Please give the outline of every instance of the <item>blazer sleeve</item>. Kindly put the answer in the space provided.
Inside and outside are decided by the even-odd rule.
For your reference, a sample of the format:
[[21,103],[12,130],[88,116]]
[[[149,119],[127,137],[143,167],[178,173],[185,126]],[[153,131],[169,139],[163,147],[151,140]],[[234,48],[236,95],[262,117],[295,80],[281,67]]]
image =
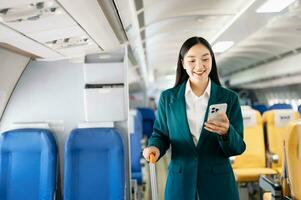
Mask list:
[[159,159],[165,154],[170,145],[169,132],[167,123],[166,110],[166,105],[167,107],[166,101],[164,95],[164,93],[162,93],[160,97],[158,106],[157,115],[154,125],[153,130],[152,136],[149,138],[148,142],[148,146],[153,146],[157,147],[160,151],[160,155]]
[[234,101],[233,101],[229,115],[229,123],[230,123],[228,132],[226,138],[221,137],[223,136],[219,136],[218,140],[221,147],[224,153],[227,157],[233,156],[241,154],[245,151],[246,146],[244,141],[243,140],[243,121],[240,104],[239,101],[238,97],[235,93],[234,97]]

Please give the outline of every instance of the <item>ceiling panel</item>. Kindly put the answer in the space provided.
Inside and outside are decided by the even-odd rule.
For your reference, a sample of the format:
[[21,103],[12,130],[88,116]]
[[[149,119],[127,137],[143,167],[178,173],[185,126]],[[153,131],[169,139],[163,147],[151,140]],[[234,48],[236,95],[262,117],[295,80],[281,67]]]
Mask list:
[[[230,49],[217,57],[218,63],[223,74],[225,75],[233,73],[245,68],[263,64],[281,58],[294,52],[301,47],[301,6],[297,2],[281,12],[270,14],[260,13],[262,14],[257,14],[255,10],[262,1],[257,1],[245,15],[254,16],[247,21],[245,16],[238,19],[236,26],[232,27],[221,36],[220,39],[227,40],[232,40],[234,34],[236,38],[239,38],[234,46]],[[249,30],[240,35],[238,30],[243,28],[241,24],[253,25],[252,30]]]
[[143,10],[145,21],[143,29],[146,35],[145,39],[145,43],[147,63],[149,73],[157,73],[155,79],[159,79],[161,75],[164,76],[174,72],[172,68],[176,69],[176,64],[180,48],[184,41],[193,36],[201,36],[209,40],[212,38],[232,19],[248,2],[240,0],[201,0],[189,0],[185,1],[179,0],[168,0],[162,1],[144,0],[144,6]]
[[17,43],[19,48],[28,50],[32,48],[22,45],[22,39],[26,40],[23,43],[36,43],[35,46],[40,46],[39,49],[48,49],[40,56],[52,60],[56,58],[59,59],[85,55],[87,53],[96,53],[104,50],[115,49],[121,45],[109,24],[97,0],[87,0],[83,1],[67,0],[47,0],[43,1],[27,0],[19,0],[17,1],[0,1],[0,9],[3,9],[0,15],[0,22],[7,30],[0,28],[0,39],[5,40],[9,39],[12,45]]

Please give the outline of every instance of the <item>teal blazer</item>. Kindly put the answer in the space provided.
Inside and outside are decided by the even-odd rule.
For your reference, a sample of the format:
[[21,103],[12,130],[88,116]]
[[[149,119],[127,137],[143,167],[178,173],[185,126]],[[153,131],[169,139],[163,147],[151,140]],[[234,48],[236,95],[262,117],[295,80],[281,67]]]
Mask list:
[[160,151],[160,159],[165,153],[167,149],[171,146],[171,161],[168,168],[168,176],[166,184],[165,195],[165,200],[195,200],[197,192],[201,200],[239,200],[238,189],[230,162],[228,157],[242,154],[246,147],[243,138],[243,121],[238,96],[232,91],[217,85],[211,80],[211,92],[205,116],[204,122],[207,121],[209,105],[223,103],[228,103],[227,113],[230,124],[229,130],[226,139],[215,133],[210,132],[203,128],[197,146],[194,143],[190,131],[186,114],[185,91],[186,81],[176,87],[164,91],[161,95],[158,106],[158,114],[154,126],[153,133],[148,142],[148,146],[156,146]]

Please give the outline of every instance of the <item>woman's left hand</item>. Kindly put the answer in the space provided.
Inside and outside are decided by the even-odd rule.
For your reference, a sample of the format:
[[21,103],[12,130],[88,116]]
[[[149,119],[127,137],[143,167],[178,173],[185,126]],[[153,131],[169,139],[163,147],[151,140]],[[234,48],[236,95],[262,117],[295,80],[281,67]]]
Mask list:
[[205,127],[204,128],[209,131],[212,132],[216,133],[222,136],[226,136],[227,132],[228,134],[229,125],[229,121],[227,115],[224,113],[218,113],[218,114],[216,119],[211,119],[204,123],[205,125]]

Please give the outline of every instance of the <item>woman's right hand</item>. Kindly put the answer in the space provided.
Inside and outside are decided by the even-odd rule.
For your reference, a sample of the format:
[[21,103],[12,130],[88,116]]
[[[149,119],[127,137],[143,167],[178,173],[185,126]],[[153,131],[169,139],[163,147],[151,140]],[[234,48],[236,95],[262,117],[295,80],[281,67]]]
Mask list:
[[144,148],[143,153],[144,158],[149,162],[150,154],[153,154],[155,157],[155,161],[157,161],[160,155],[160,152],[158,148],[154,146],[151,146]]

